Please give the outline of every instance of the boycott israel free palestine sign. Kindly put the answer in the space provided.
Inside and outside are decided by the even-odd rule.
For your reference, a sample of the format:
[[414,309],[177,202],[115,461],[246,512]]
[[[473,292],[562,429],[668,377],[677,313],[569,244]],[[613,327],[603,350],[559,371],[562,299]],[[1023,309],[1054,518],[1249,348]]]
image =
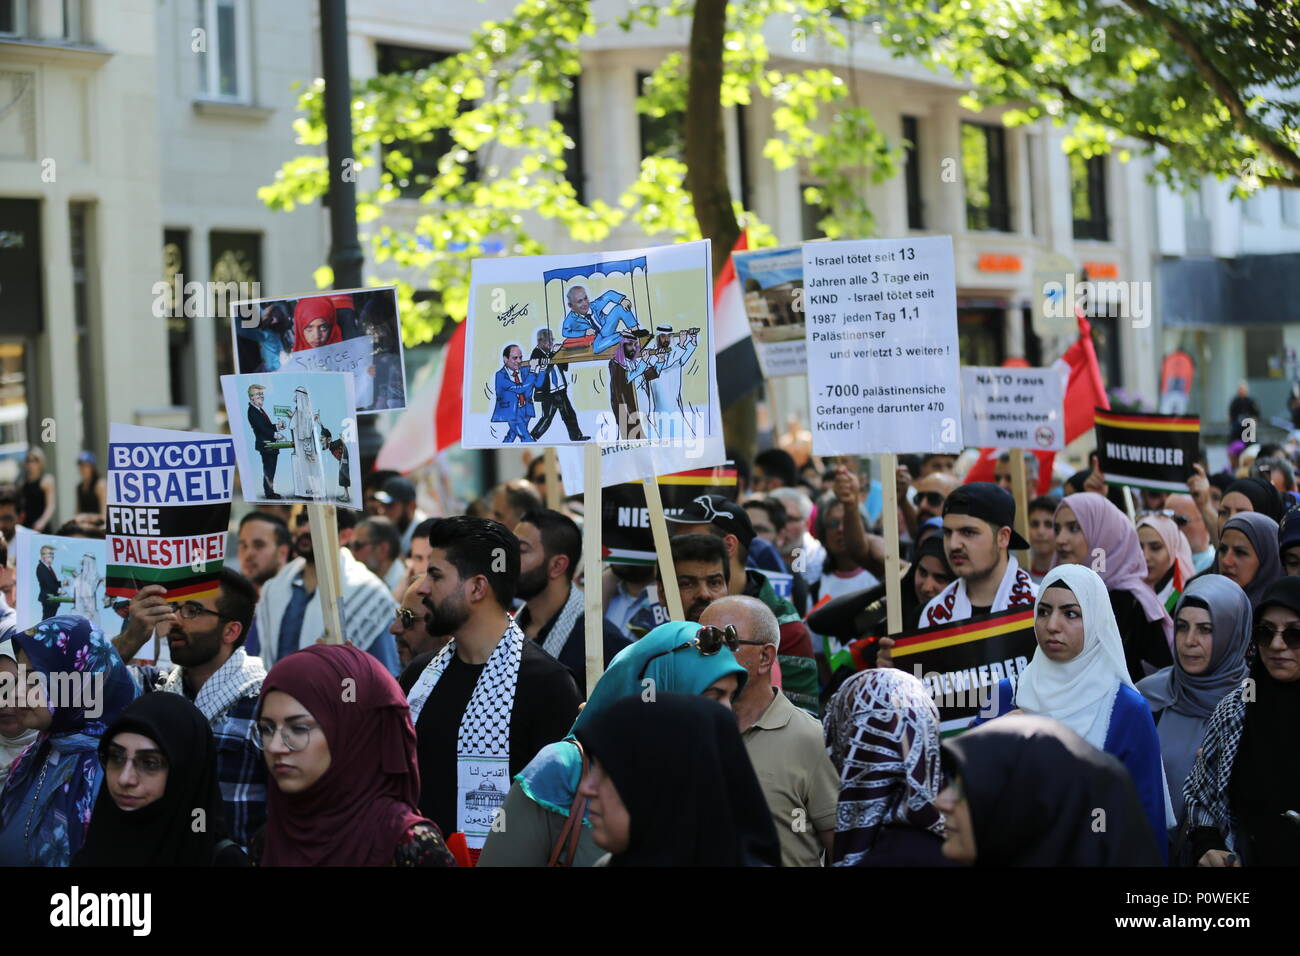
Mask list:
[[1034,606],[1029,606],[964,620],[949,625],[905,632],[897,637],[891,653],[897,667],[915,674],[923,683],[940,711],[941,731],[946,734],[964,730],[981,711],[992,712],[996,707],[997,683],[1004,677],[1014,679],[1027,667],[1037,646],[1034,630]]
[[1098,408],[1095,412],[1095,426],[1100,468],[1108,482],[1134,487],[1175,492],[1186,490],[1186,481],[1193,473],[1199,447],[1199,418],[1169,415],[1117,413]]
[[129,598],[148,584],[165,585],[168,601],[216,594],[216,576],[223,565],[231,505],[235,456],[231,436],[116,424],[110,426],[107,486],[107,595]]
[[960,380],[952,237],[934,237],[804,243],[803,249],[808,378],[814,455],[944,452],[959,453],[963,447],[959,385]]

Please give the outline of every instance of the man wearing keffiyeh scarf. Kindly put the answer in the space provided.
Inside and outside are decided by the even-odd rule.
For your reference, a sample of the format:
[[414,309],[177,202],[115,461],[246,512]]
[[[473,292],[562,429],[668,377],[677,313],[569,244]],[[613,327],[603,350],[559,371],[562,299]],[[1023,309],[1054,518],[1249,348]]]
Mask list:
[[126,668],[110,641],[84,617],[60,616],[45,620],[31,630],[14,634],[13,641],[32,684],[39,674],[46,690],[45,704],[29,699],[22,711],[24,723],[39,729],[39,736],[14,763],[0,798],[0,865],[66,866],[83,843],[103,775],[96,749],[105,730],[137,694]]

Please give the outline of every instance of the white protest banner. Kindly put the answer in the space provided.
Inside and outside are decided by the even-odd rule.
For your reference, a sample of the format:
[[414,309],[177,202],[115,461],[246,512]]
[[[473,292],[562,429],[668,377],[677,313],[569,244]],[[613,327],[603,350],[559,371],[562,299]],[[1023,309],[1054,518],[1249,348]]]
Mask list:
[[821,242],[804,244],[804,302],[807,325],[808,376],[814,455],[836,455],[929,452],[959,453],[963,449],[958,383],[960,379],[953,258],[951,236]]
[[1063,383],[1061,374],[1056,368],[962,366],[962,427],[965,441],[974,446],[1059,451],[1064,448]]
[[142,587],[153,583],[166,586],[169,601],[214,594],[218,591],[216,576],[224,562],[232,494],[235,453],[231,436],[111,423],[110,427],[107,484],[107,595],[129,599]]
[[356,396],[356,409],[363,409],[370,406],[374,398],[374,381],[369,371],[372,358],[371,344],[368,338],[346,340],[335,344],[290,354],[281,366],[280,372],[341,372],[352,378]]

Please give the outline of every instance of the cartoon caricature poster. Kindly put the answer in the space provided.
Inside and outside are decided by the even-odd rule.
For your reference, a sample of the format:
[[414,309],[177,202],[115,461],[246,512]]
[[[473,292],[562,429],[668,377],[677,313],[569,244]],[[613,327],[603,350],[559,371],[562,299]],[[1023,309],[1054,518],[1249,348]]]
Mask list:
[[111,638],[120,633],[126,611],[126,601],[115,601],[106,594],[106,541],[101,539],[59,537],[28,532],[16,536],[17,576],[16,600],[17,626],[25,629],[55,615],[74,615],[86,618]]
[[474,260],[468,309],[462,445],[471,448],[497,447],[512,442],[558,445],[589,442],[697,441],[715,431],[716,374],[713,341],[711,246],[707,240],[638,250]]

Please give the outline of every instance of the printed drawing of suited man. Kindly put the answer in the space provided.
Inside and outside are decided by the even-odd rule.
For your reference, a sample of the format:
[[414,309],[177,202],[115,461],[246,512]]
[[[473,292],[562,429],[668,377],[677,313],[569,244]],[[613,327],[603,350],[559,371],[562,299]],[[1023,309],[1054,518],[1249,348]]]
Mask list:
[[250,403],[247,412],[247,418],[254,435],[254,450],[261,456],[263,467],[263,497],[270,499],[278,499],[282,497],[274,491],[274,482],[280,449],[266,449],[266,444],[277,440],[277,428],[264,408],[266,386],[253,384],[248,387],[248,394]]
[[595,334],[592,348],[594,355],[604,352],[621,341],[620,324],[631,330],[639,329],[638,321],[632,311],[632,303],[626,295],[615,290],[608,290],[593,301],[589,301],[585,287],[577,285],[569,287],[566,295],[568,310],[562,326],[562,332],[566,338],[575,338]]
[[530,431],[534,440],[539,440],[551,426],[557,410],[566,426],[570,442],[589,441],[589,436],[583,435],[574,410],[569,398],[569,374],[563,365],[546,365],[558,350],[554,344],[553,335],[549,328],[543,328],[537,331],[537,345],[530,357],[534,365],[539,366],[538,383],[535,390],[535,397],[541,402],[542,416]]
[[533,393],[538,384],[539,377],[536,373],[536,365],[521,369],[523,362],[522,347],[512,342],[503,349],[503,367],[497,370],[494,377],[495,397],[496,402],[491,421],[507,423],[509,427],[503,443],[508,443],[514,440],[531,443],[535,440],[528,429],[528,424],[535,414]]

